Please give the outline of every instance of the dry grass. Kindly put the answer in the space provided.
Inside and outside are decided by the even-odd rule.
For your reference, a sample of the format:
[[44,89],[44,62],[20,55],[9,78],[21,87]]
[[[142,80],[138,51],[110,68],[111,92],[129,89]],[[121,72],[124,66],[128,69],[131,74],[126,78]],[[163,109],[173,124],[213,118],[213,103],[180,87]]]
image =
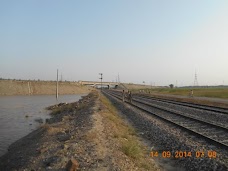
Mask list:
[[[76,107],[74,103],[70,103],[68,104],[54,108],[50,114],[53,115],[59,114],[63,112],[72,112],[76,110],[76,108],[74,107]],[[79,106],[77,106],[77,110],[78,110],[85,107],[85,104],[81,104],[83,103],[79,104]]]
[[57,109],[53,109],[51,113],[51,115],[55,115],[61,113],[62,112],[61,108],[55,108]]
[[50,125],[46,123],[42,125],[41,124],[41,128],[46,129],[50,128]]
[[90,141],[94,141],[92,140],[96,139],[97,135],[97,132],[95,131],[91,131],[89,132],[85,135],[85,139],[90,142]]
[[121,151],[126,155],[130,157],[139,168],[143,168],[147,170],[155,170],[152,163],[146,159],[146,156],[148,156],[146,148],[141,144],[137,136],[136,137],[136,132],[134,128],[131,126],[125,123],[123,118],[122,118],[118,115],[118,111],[116,109],[107,98],[102,95],[100,97],[102,104],[106,105],[107,112],[103,112],[102,115],[109,120],[109,126],[111,127],[113,134],[113,138],[117,138],[121,145]]
[[134,84],[128,83],[130,84],[124,83],[122,84],[128,89],[132,89],[130,90],[135,89],[135,90],[140,89],[147,89],[152,87],[149,85],[138,84]]
[[129,138],[124,142],[123,141],[122,150],[126,155],[135,159],[142,157],[140,156],[142,155],[140,145],[136,142],[138,141],[130,140],[130,141],[128,140]]
[[51,127],[48,129],[47,130],[48,135],[55,135],[60,132],[63,132],[64,130],[64,129],[56,127]]
[[60,132],[63,132],[65,129],[57,125],[58,126],[54,126],[49,124],[45,124],[41,126],[42,128],[46,130],[48,135],[55,135]]
[[70,121],[74,119],[74,117],[69,115],[65,116],[63,116],[62,121]]

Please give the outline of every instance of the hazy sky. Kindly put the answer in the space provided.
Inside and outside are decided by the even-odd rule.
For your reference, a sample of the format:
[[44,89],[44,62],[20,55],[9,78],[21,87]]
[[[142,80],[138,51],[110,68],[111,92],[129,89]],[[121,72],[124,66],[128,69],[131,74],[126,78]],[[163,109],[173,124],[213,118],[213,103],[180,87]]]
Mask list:
[[147,84],[166,85],[178,83],[178,86],[194,84],[195,69],[197,73],[199,85],[207,85],[228,84],[228,0],[222,0],[114,0],[110,1],[104,0],[29,0],[25,1],[21,0],[0,0],[0,77],[6,78],[54,80],[56,76],[56,68],[62,74],[64,80],[98,80],[100,71],[104,76],[104,81],[115,81],[118,74],[120,75],[120,81],[127,82],[142,83],[144,80]]

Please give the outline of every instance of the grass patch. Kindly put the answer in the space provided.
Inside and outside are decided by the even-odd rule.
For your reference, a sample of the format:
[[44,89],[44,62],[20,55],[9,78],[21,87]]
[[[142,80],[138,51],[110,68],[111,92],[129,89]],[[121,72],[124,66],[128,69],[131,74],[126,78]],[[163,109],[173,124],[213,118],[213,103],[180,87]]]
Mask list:
[[55,135],[59,132],[65,131],[64,130],[64,129],[58,126],[56,126],[56,127],[52,125],[52,126],[48,124],[43,124],[45,125],[40,126],[47,131],[48,135]]
[[135,159],[140,158],[142,154],[140,146],[137,142],[137,141],[132,140],[128,141],[130,140],[125,140],[127,141],[123,143],[122,147],[122,151],[128,156]]
[[104,117],[108,120],[108,123],[112,130],[113,134],[113,138],[117,139],[120,144],[121,148],[120,149],[123,153],[132,159],[133,161],[137,166],[137,167],[142,168],[148,170],[156,170],[153,164],[147,157],[148,156],[146,148],[142,145],[138,139],[136,132],[136,130],[131,126],[125,123],[123,119],[118,115],[118,111],[116,109],[112,104],[105,96],[101,95],[100,94],[100,99],[103,105],[105,105],[107,112],[101,112]]
[[[151,93],[153,97],[163,98],[166,99],[179,101],[184,102],[199,104],[213,106],[227,108],[227,104],[221,101],[221,102],[208,99],[200,99],[194,98],[195,97],[200,97],[217,98],[228,99],[228,88],[215,88],[209,87],[211,88],[197,88],[193,89],[194,92],[194,97],[193,98],[185,98],[180,97],[168,96],[162,96],[165,95],[176,95],[189,96],[190,88],[176,88],[172,89],[168,88],[160,88],[148,89],[144,89],[144,93]],[[134,93],[139,93],[139,90],[133,90]]]
[[136,130],[132,127],[128,127],[128,131],[130,135],[136,135]]
[[[194,96],[199,97],[208,97],[219,98],[228,99],[228,88],[173,88],[174,89],[168,88],[154,88],[152,89],[141,89],[145,91],[145,92],[156,93],[165,94],[178,95],[189,96],[189,93],[191,89],[193,89],[194,93]],[[139,92],[139,90],[133,90],[133,92]]]
[[58,133],[63,131],[63,129],[62,128],[54,127],[49,127],[47,130],[48,135],[56,135]]
[[51,115],[55,115],[61,113],[62,111],[62,109],[60,108],[55,108],[57,109],[53,109],[51,113]]
[[54,115],[59,114],[63,112],[72,112],[76,110],[76,109],[79,110],[85,107],[87,105],[83,103],[80,103],[80,104],[76,106],[76,104],[74,103],[69,103],[71,104],[67,104],[62,106],[56,107],[54,109],[50,109],[52,110],[51,115]]

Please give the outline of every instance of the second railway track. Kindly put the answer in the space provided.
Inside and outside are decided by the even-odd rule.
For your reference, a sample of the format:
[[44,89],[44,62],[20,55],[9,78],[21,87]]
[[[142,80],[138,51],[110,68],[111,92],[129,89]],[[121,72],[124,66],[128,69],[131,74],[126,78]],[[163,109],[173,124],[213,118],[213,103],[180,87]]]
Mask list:
[[167,103],[183,106],[189,107],[197,109],[203,109],[201,110],[211,111],[219,113],[228,114],[228,108],[224,108],[220,107],[211,106],[199,104],[190,103],[186,102],[182,102],[171,100],[165,99],[154,97],[148,95],[142,94],[135,94],[139,97],[141,97],[146,98],[150,100],[154,100]]

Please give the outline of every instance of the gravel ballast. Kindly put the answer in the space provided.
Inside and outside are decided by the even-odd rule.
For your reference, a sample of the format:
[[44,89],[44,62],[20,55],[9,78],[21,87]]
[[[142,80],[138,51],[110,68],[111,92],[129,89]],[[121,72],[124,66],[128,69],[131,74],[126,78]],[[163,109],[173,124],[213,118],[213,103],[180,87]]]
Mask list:
[[197,151],[203,151],[214,150],[218,153],[216,158],[201,157],[197,158],[193,156],[191,157],[185,157],[177,159],[165,159],[161,157],[156,159],[162,164],[166,163],[165,170],[175,170],[174,168],[181,170],[200,170],[202,171],[219,170],[223,171],[228,169],[227,152],[221,149],[217,149],[216,147],[208,145],[204,140],[186,132],[180,129],[173,125],[163,121],[153,116],[131,106],[125,103],[123,105],[122,101],[115,98],[111,96],[106,94],[106,95],[117,108],[121,114],[125,116],[128,121],[137,129],[141,136],[145,141],[149,142],[151,147],[157,151],[161,152],[166,151],[171,151],[173,154],[177,151],[191,151],[193,154]]

